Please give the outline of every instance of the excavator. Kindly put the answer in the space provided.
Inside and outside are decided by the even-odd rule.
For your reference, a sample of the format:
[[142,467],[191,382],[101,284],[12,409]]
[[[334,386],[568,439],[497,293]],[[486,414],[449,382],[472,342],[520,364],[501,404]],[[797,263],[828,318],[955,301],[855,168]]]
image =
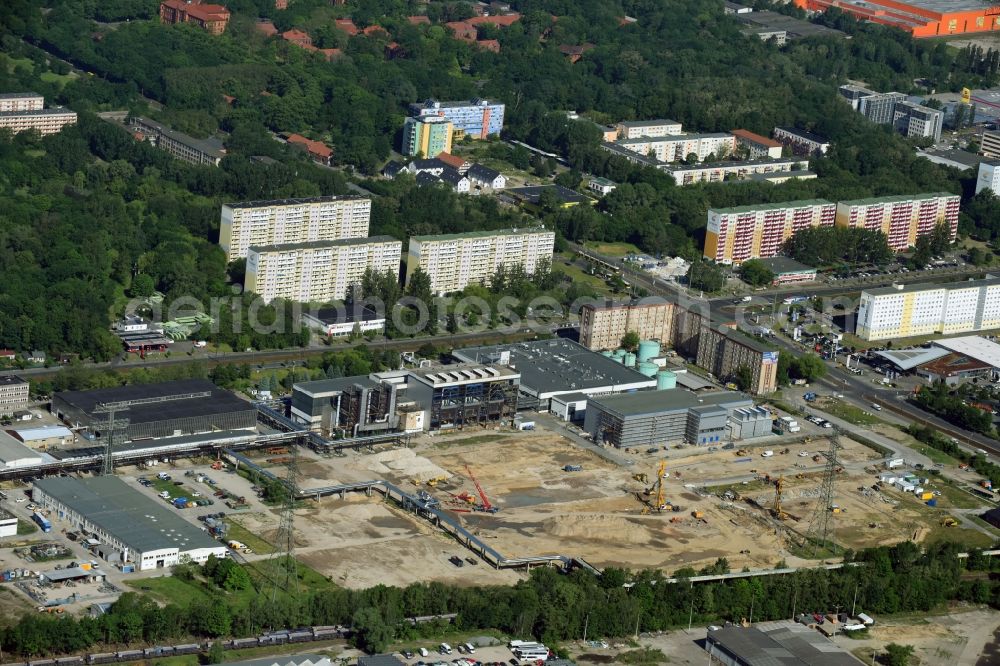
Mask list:
[[783,487],[783,476],[780,476],[772,481],[775,487],[774,505],[771,511],[771,515],[778,520],[785,520],[790,516],[782,508],[781,504]]

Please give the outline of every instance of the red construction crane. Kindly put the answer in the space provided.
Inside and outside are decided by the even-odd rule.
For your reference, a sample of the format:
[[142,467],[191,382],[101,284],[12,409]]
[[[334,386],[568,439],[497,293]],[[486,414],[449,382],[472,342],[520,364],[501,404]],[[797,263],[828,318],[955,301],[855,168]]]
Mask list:
[[469,477],[473,482],[482,501],[483,512],[496,513],[498,509],[492,505],[478,480],[473,473],[470,467],[465,465]]

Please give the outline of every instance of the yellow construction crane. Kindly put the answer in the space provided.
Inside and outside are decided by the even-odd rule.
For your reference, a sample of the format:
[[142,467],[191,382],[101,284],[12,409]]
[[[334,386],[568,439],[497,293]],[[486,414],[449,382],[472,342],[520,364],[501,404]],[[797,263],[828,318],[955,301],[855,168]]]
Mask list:
[[[637,492],[635,496],[646,504],[642,512],[644,515],[649,513],[653,510],[660,512],[667,508],[665,496],[665,492],[664,479],[667,475],[666,470],[667,463],[664,459],[658,465],[656,476],[656,480],[653,486],[646,488],[641,494]],[[647,476],[645,473],[632,475],[637,480],[645,480]],[[655,490],[655,499],[652,497]]]

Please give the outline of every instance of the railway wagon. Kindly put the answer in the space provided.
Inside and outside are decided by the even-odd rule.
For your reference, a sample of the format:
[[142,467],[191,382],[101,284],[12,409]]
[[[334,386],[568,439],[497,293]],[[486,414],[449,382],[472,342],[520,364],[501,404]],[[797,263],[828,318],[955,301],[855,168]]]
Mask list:
[[95,653],[87,656],[87,663],[92,665],[101,664],[114,663],[117,659],[115,653]]

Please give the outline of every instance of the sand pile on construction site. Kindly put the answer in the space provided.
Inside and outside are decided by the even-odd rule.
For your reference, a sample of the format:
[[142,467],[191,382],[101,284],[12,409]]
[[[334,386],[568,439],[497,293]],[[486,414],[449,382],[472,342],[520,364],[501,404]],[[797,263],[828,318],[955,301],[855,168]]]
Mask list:
[[378,475],[390,474],[396,476],[405,476],[421,482],[434,478],[451,478],[451,474],[428,459],[421,456],[417,456],[412,449],[400,448],[374,454],[369,457],[367,469]]
[[646,544],[650,539],[645,529],[619,516],[597,515],[566,515],[546,519],[542,524],[542,528],[546,533],[556,537],[609,541],[622,544]]

